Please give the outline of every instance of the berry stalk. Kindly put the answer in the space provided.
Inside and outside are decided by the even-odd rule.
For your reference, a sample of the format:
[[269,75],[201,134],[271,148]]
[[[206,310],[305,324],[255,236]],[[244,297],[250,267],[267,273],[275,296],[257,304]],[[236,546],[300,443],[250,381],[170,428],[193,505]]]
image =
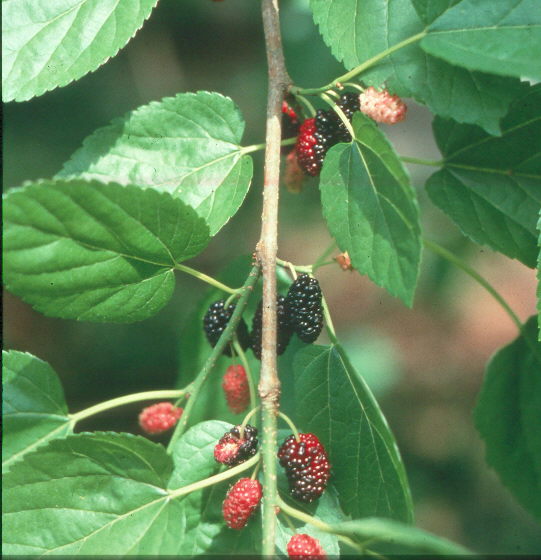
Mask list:
[[259,264],[255,264],[252,268],[241,290],[242,294],[238,300],[234,311],[226,327],[223,331],[207,360],[195,379],[192,384],[190,396],[181,418],[177,425],[169,443],[167,450],[170,454],[173,445],[179,437],[183,434],[187,427],[191,411],[197,400],[198,395],[209,374],[234,334],[250,295],[256,282],[259,277],[260,269]]

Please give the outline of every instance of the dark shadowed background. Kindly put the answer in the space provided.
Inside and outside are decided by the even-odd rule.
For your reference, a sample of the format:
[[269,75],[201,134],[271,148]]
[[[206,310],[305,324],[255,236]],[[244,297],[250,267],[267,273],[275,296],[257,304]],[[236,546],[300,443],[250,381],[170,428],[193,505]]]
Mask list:
[[[336,265],[323,268],[317,273],[333,314],[338,334],[378,399],[397,438],[412,485],[418,525],[481,552],[507,555],[541,551],[541,531],[532,518],[522,510],[484,462],[484,447],[473,426],[472,414],[487,358],[500,346],[511,341],[518,332],[496,302],[468,277],[426,252],[413,311],[357,273],[343,272]],[[247,0],[162,0],[145,26],[117,56],[95,72],[70,85],[25,103],[10,103],[4,106],[4,190],[29,180],[53,176],[93,130],[139,106],[184,91],[211,90],[231,97],[239,106],[246,120],[245,145],[263,141],[266,94],[266,66],[258,2]],[[91,324],[45,318],[8,293],[4,294],[4,347],[27,351],[49,362],[62,378],[70,410],[75,411],[105,399],[136,391],[173,387],[179,365],[179,332],[206,288],[191,278],[179,275],[174,299],[152,319],[131,325]],[[468,242],[445,216],[431,205],[423,191],[424,180],[434,169],[410,166],[412,181],[418,192],[426,235],[458,253],[491,281],[523,320],[535,312],[535,274],[523,265]],[[288,69],[296,84],[317,87],[343,72],[320,38],[308,11],[308,0],[282,0],[282,29]],[[313,262],[330,241],[320,210],[317,182],[309,180],[300,195],[281,190],[280,257],[301,264]],[[235,256],[252,253],[260,228],[262,156],[255,153],[255,173],[250,192],[241,210],[191,265],[213,276]],[[431,115],[410,101],[407,121],[386,130],[400,154],[430,159],[440,158],[431,136]],[[138,406],[118,409],[81,424],[80,429],[111,429],[137,432]]]

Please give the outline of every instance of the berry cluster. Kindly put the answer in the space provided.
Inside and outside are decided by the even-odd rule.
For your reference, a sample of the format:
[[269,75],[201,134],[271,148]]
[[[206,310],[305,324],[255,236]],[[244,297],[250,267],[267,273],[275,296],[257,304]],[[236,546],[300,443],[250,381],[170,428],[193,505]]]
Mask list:
[[289,484],[291,496],[303,502],[311,502],[320,497],[327,485],[330,475],[330,466],[326,452],[316,435],[309,433],[305,434],[301,433],[297,442],[294,435],[289,436],[283,443],[278,452],[278,456],[280,463],[285,469]]
[[[226,309],[224,300],[219,300],[211,304],[204,317],[204,330],[208,340],[212,347],[214,347],[227,325],[235,309],[235,305],[231,304]],[[246,324],[242,318],[237,327],[236,334],[240,344],[243,349],[249,348],[250,343],[250,338]],[[231,356],[231,349],[229,345],[223,350],[225,355]]]
[[321,560],[326,558],[326,554],[318,540],[306,534],[295,534],[288,543],[287,548],[288,557],[298,560]]
[[[297,161],[302,170],[309,175],[315,176],[319,175],[324,158],[327,152],[331,147],[340,142],[351,142],[351,136],[336,111],[330,109],[326,111],[318,110],[315,118],[305,119],[300,128],[296,146]],[[360,109],[359,95],[351,93],[344,93],[336,104],[343,112],[350,122],[353,114]]]
[[229,409],[236,414],[245,411],[249,404],[250,400],[248,381],[246,371],[242,365],[238,364],[236,365],[230,365],[227,369],[222,381],[222,386]]
[[222,506],[222,511],[225,522],[230,528],[238,530],[242,529],[246,524],[258,506],[262,496],[262,488],[259,481],[246,478],[242,478],[234,484],[234,485],[228,492]]
[[183,409],[176,407],[170,402],[162,402],[147,407],[142,410],[138,417],[140,427],[148,434],[157,434],[168,430],[174,426],[183,413]]
[[[285,351],[293,333],[293,329],[289,317],[290,313],[286,306],[286,297],[277,294],[277,354],[280,355]],[[262,301],[260,301],[253,319],[251,341],[251,346],[255,356],[261,360],[262,328]]]
[[303,273],[297,277],[294,283],[290,287],[286,299],[286,305],[292,326],[294,330],[302,341],[307,343],[311,343],[315,341],[321,332],[323,325],[322,295],[318,280]]
[[[220,438],[214,449],[214,454],[215,460],[228,466],[235,466],[245,461],[257,453],[258,442],[257,435],[258,429],[250,425],[246,425],[243,431],[240,425],[234,427]],[[241,438],[241,431],[243,433]]]

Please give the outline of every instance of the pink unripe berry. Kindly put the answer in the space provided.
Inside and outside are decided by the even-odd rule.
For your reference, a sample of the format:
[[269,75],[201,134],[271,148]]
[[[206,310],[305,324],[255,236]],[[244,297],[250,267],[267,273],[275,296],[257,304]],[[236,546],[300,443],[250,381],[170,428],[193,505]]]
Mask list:
[[406,116],[407,106],[397,95],[391,95],[386,89],[382,91],[378,91],[374,87],[370,86],[364,92],[359,95],[360,109],[363,113],[370,117],[377,122],[381,122],[387,124],[395,124],[403,120]]
[[246,371],[242,365],[238,364],[229,366],[223,378],[222,386],[227,402],[229,408],[233,413],[237,414],[246,410],[250,402],[249,386]]
[[181,416],[183,412],[182,408],[175,407],[171,402],[163,402],[144,408],[139,415],[139,424],[144,431],[149,434],[155,434],[163,432],[173,427]]

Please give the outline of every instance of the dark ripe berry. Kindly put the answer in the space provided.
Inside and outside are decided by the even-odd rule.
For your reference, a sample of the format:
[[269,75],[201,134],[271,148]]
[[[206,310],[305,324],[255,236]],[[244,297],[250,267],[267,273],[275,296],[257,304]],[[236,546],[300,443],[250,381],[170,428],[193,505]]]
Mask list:
[[288,557],[297,560],[323,560],[327,557],[323,548],[318,540],[306,534],[295,534],[288,543],[287,548]]
[[311,502],[320,497],[327,485],[330,475],[330,466],[326,452],[316,435],[310,433],[306,434],[301,433],[297,442],[294,435],[289,436],[283,443],[278,452],[278,456],[280,463],[284,468],[287,475],[291,496],[303,502]]
[[[208,340],[212,347],[214,347],[227,325],[235,309],[235,305],[231,304],[226,309],[224,306],[224,300],[219,300],[211,304],[204,317],[204,330]],[[236,333],[240,344],[243,349],[249,348],[250,343],[250,339],[247,327],[242,317],[238,324]],[[223,350],[225,355],[231,356],[231,349],[229,345]]]
[[259,481],[247,478],[243,478],[238,481],[235,484],[228,492],[222,506],[222,511],[225,522],[230,528],[239,530],[244,527],[259,504],[262,496],[262,488]]
[[[286,349],[293,333],[293,329],[289,318],[289,314],[285,302],[285,297],[281,295],[277,295],[277,355],[281,355]],[[262,333],[262,302],[261,300],[255,313],[252,326],[251,343],[254,354],[258,359],[261,359]]]
[[241,437],[241,426],[236,426],[222,436],[216,445],[214,451],[215,460],[228,466],[235,466],[245,461],[257,453],[258,440],[257,437],[258,429],[250,425],[245,425],[243,437]]
[[[314,176],[319,174],[325,155],[330,148],[340,142],[351,142],[351,135],[334,109],[324,110],[319,109],[315,118],[306,120],[301,126],[296,147],[297,156],[299,164],[305,173]],[[352,93],[344,93],[340,98],[337,104],[342,110],[350,122],[354,113],[360,109],[359,95]]]
[[297,278],[294,283],[290,286],[286,299],[286,307],[289,314],[290,321],[294,330],[302,341],[308,343],[314,342],[318,337],[321,332],[323,325],[323,311],[321,303],[322,297],[321,290],[318,281],[314,278],[302,273]]

